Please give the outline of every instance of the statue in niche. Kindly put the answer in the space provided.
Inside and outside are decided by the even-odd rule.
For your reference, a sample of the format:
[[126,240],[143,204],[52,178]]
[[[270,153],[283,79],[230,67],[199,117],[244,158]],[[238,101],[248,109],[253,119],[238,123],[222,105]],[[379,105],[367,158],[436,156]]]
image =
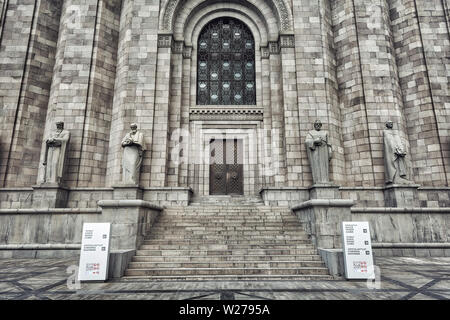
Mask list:
[[130,125],[131,131],[124,137],[122,141],[123,153],[123,158],[122,163],[123,169],[122,182],[125,184],[139,185],[140,168],[142,163],[143,155],[145,149],[144,134],[137,130],[137,124],[134,123]]
[[332,146],[328,142],[328,133],[325,131],[321,131],[322,125],[321,120],[316,120],[314,124],[315,130],[309,131],[306,138],[307,153],[311,168],[313,180],[314,185],[326,184],[330,184],[329,177],[329,163],[332,158]]
[[68,146],[70,138],[70,132],[64,129],[64,122],[57,122],[55,131],[51,132],[46,140],[44,163],[44,178],[43,182],[46,183],[56,184],[60,184],[62,180],[64,171],[64,167],[66,160]]
[[407,153],[401,138],[396,130],[393,130],[393,122],[389,120],[386,124],[386,128],[383,132],[384,142],[384,148],[385,156],[384,154],[385,172],[386,184],[411,184],[411,182],[407,180],[407,166],[405,156],[406,158]]

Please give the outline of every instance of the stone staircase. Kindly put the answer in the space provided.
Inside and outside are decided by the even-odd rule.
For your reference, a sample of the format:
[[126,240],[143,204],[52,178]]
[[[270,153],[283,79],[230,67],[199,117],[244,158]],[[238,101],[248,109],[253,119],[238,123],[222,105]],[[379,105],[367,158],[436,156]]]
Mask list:
[[125,279],[139,278],[153,280],[292,280],[333,279],[298,221],[289,208],[277,207],[268,207],[254,203],[247,205],[232,203],[215,205],[195,203],[188,207],[174,207],[165,209],[130,263],[125,273]]
[[254,206],[263,206],[264,204],[263,200],[259,197],[255,196],[231,196],[227,195],[221,196],[216,195],[214,196],[198,196],[192,199],[191,198],[190,206],[239,206],[243,207]]

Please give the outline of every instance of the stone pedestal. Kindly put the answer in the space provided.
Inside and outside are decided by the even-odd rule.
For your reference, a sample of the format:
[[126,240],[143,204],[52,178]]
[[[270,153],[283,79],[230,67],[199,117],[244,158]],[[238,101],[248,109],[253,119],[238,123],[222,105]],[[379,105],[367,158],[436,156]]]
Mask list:
[[313,186],[309,188],[310,195],[310,199],[341,199],[341,195],[339,190],[339,186],[334,185],[330,184],[323,184],[319,185],[313,185]]
[[190,202],[191,198],[193,194],[192,189],[187,187],[152,187],[144,189],[144,196],[143,200],[149,201],[158,205],[163,206],[188,206]]
[[345,277],[345,265],[344,258],[343,249],[325,249],[319,248],[318,250],[319,254],[327,267],[331,275],[336,278],[341,278]]
[[124,274],[127,268],[129,263],[136,254],[136,250],[111,250],[109,256],[108,279],[114,279],[121,278]]
[[418,189],[420,185],[410,184],[412,185],[401,185],[393,184],[385,187],[384,193],[385,201],[385,207],[406,207],[410,208],[419,206],[418,193]]
[[305,225],[306,230],[314,245],[318,248],[324,248],[328,249],[337,248],[341,248],[342,244],[341,237],[341,222],[346,221],[352,221],[351,212],[351,208],[354,204],[353,200],[339,199],[311,199],[291,208],[297,216],[300,222]]
[[138,200],[100,200],[98,204],[102,211],[101,218],[101,222],[111,222],[111,243],[110,241],[111,258],[109,268],[109,277],[118,278],[122,276],[128,264],[131,260],[139,246],[143,243],[145,236],[149,234],[151,227],[154,223],[162,210],[162,208],[146,201]]
[[266,206],[292,206],[309,199],[309,191],[307,188],[291,187],[263,187],[259,192],[260,195]]
[[113,199],[116,200],[142,200],[143,198],[143,191],[138,185],[128,184],[118,184],[113,186]]
[[33,186],[33,208],[39,209],[48,208],[66,208],[69,194],[69,190],[61,187],[57,184],[52,184],[46,183],[39,185]]
[[341,222],[346,221],[352,221],[351,212],[351,208],[354,204],[353,200],[345,199],[341,199],[341,195],[339,190],[339,186],[330,183],[328,184],[318,184],[314,185],[309,188],[309,195],[310,199],[292,207],[293,212],[296,214],[300,222],[304,224],[307,232],[313,243],[318,248],[324,248],[329,249],[341,247]]
[[112,222],[111,237],[111,250],[136,250],[142,242],[144,238],[148,233],[151,227],[161,211],[162,211],[162,208],[146,201],[138,200],[102,200],[98,202],[98,204],[102,211],[102,222]]

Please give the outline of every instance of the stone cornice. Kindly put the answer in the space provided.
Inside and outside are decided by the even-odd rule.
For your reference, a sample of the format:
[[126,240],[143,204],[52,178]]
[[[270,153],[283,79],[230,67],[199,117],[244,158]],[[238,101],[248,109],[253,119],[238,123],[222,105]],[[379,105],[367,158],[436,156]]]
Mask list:
[[353,214],[359,214],[357,213],[364,214],[450,214],[450,207],[434,207],[428,208],[422,207],[418,208],[410,207],[412,208],[396,207],[355,207],[350,209]]
[[354,205],[354,201],[353,200],[343,199],[312,199],[314,200],[309,200],[302,203],[298,205],[292,207],[293,212],[294,211],[317,206],[324,207],[350,207]]
[[192,108],[190,111],[190,120],[195,120],[199,121],[203,120],[226,121],[241,120],[252,121],[250,120],[263,121],[263,109],[259,108],[235,108],[231,107],[221,108]]
[[5,215],[12,214],[24,214],[22,215],[31,214],[99,214],[102,212],[100,208],[46,208],[42,209],[0,209],[0,215],[5,214]]
[[191,108],[190,110],[190,114],[259,114],[263,115],[263,109],[261,108],[251,108],[235,107],[231,106],[229,107],[219,107],[221,108],[208,107],[204,108],[200,107]]
[[152,203],[147,201],[141,200],[100,200],[98,203],[99,206],[103,208],[104,207],[117,207],[115,208],[122,207],[141,207],[151,209],[159,210],[159,211],[163,210],[163,208]]

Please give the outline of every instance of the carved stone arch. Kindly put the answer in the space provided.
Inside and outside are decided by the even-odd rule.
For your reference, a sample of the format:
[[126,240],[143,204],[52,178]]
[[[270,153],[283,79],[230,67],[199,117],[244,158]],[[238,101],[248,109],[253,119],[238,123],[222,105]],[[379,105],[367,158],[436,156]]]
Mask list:
[[[293,30],[293,26],[292,11],[289,5],[286,0],[269,0],[265,1],[271,8],[273,12],[277,18],[278,25],[280,32],[287,32]],[[172,32],[173,30],[175,13],[185,6],[190,0],[167,0],[166,4],[163,9],[160,17],[159,26],[160,32]],[[257,7],[262,3],[258,0],[241,0],[237,2],[244,3],[249,3]],[[212,4],[218,3],[214,0],[200,0],[203,2],[208,2]]]
[[198,36],[203,27],[211,21],[220,17],[231,17],[240,20],[248,26],[252,33],[257,47],[266,46],[269,40],[267,36],[267,30],[264,24],[255,22],[254,18],[248,16],[239,11],[221,9],[223,10],[209,10],[206,12],[201,11],[185,24],[183,37],[186,45],[195,47]]
[[223,11],[236,12],[249,18],[257,25],[259,29],[266,31],[266,35],[269,41],[275,41],[278,39],[279,31],[276,22],[276,18],[272,13],[271,9],[267,6],[261,6],[258,8],[249,4],[246,6],[230,1],[217,3],[213,5],[196,5],[203,0],[192,0],[187,4],[189,8],[195,7],[191,10],[184,8],[179,11],[176,18],[173,32],[176,37],[183,33],[186,34],[185,30],[186,30],[190,24],[192,27],[191,21],[199,20],[201,16],[204,16],[219,11]]

